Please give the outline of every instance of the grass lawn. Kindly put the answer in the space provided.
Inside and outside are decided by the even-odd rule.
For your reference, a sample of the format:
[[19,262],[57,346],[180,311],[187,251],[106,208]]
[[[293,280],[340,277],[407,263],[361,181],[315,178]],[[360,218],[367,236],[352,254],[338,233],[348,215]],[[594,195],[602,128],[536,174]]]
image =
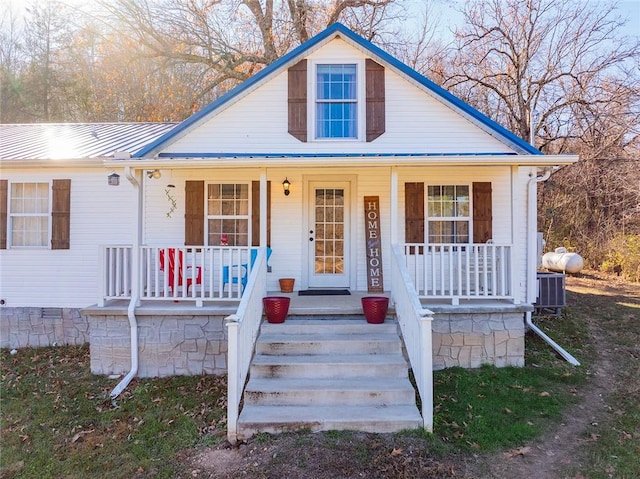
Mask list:
[[134,381],[115,403],[108,398],[115,381],[89,374],[89,346],[29,349],[23,349],[13,356],[6,350],[2,350],[2,403],[1,412],[2,452],[0,463],[4,477],[54,478],[131,477],[138,475],[153,477],[175,477],[172,459],[179,450],[198,445],[225,434],[226,382],[219,377],[182,377]]
[[[611,411],[596,437],[584,436],[582,464],[567,477],[638,477],[640,469],[640,423],[639,380],[640,297],[629,304],[616,296],[601,296],[593,292],[570,294],[571,305],[560,317],[541,318],[535,322],[583,363],[578,369],[561,360],[548,345],[534,335],[527,334],[526,368],[450,369],[434,373],[435,435],[414,431],[393,435],[329,432],[324,434],[258,435],[248,447],[257,454],[243,470],[250,477],[332,477],[360,477],[371,473],[378,477],[404,477],[397,474],[422,474],[428,466],[437,471],[433,477],[457,477],[454,467],[443,467],[473,454],[488,454],[514,450],[558,426],[559,417],[581,399],[581,389],[587,384],[601,344],[594,339],[590,317],[597,308],[599,323],[617,360],[625,361],[616,371],[615,386],[607,400]],[[115,403],[107,398],[116,381],[89,374],[89,348],[66,347],[22,349],[12,356],[8,350],[1,350],[0,478],[199,477],[183,459],[225,442],[226,378],[208,376],[134,380]],[[312,458],[304,452],[315,441],[323,451]],[[268,451],[269,456],[258,460],[259,451]]]

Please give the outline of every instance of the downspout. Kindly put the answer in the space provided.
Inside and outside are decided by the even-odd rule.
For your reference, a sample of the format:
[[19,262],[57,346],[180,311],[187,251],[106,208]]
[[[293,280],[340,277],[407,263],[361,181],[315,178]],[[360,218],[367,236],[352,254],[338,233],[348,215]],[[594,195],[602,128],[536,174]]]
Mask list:
[[[557,167],[552,168],[546,168],[544,172],[541,176],[530,174],[530,178],[528,182],[527,221],[527,299],[527,303],[534,304],[537,297],[536,287],[537,281],[536,275],[537,263],[537,242],[536,238],[537,228],[537,184],[548,180],[551,174]],[[525,321],[526,325],[546,342],[563,357],[566,361],[575,366],[581,365],[573,356],[560,346],[536,326],[532,323],[532,312],[530,311],[525,313]]]
[[113,400],[119,396],[137,374],[138,370],[139,357],[138,348],[138,334],[137,319],[135,315],[135,308],[138,302],[139,290],[139,259],[140,241],[141,193],[140,184],[131,171],[131,167],[127,166],[125,169],[125,175],[133,186],[137,193],[137,203],[136,226],[135,236],[132,254],[132,263],[134,266],[132,269],[132,289],[130,302],[127,309],[127,314],[130,327],[130,342],[131,368],[129,372],[116,386],[110,393],[110,398]]

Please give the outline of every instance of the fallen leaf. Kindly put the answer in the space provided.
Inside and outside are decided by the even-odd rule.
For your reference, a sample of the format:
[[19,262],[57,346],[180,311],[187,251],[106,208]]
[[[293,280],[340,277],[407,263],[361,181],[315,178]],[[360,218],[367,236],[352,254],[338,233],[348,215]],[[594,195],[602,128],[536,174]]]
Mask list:
[[587,442],[593,442],[597,441],[600,437],[600,435],[599,434],[591,433],[589,437],[589,439],[587,439]]
[[83,436],[91,433],[95,431],[94,429],[90,429],[92,430],[82,431],[81,431],[75,434],[70,442],[75,443],[81,439],[82,439]]
[[394,448],[391,453],[391,456],[396,456],[402,454],[403,450],[400,448]]
[[550,396],[550,393],[545,391],[544,391],[540,393],[541,398],[542,397],[546,397]]
[[513,411],[506,407],[505,406],[504,410],[506,414],[512,414],[513,412]]
[[508,457],[511,458],[518,456],[523,456],[529,453],[530,451],[530,447],[525,446],[508,451],[504,454]]

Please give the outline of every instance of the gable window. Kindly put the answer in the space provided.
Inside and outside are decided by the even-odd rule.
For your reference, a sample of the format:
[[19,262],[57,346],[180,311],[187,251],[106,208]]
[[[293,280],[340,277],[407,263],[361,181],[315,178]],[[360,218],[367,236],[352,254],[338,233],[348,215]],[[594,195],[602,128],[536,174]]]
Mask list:
[[318,64],[316,75],[316,138],[320,139],[329,138],[357,138],[358,134],[357,115],[358,104],[357,99],[357,68],[355,64]]
[[236,246],[248,246],[250,235],[250,209],[249,184],[207,184],[207,216],[206,220],[207,234],[207,244],[213,246],[221,245]]
[[307,80],[307,60],[303,59],[289,68],[287,84],[288,92],[288,133],[302,142],[307,142],[309,134],[315,140],[337,139],[373,141],[385,133],[385,68],[370,58],[366,58],[363,62],[339,64],[312,64],[309,84]]
[[470,189],[468,185],[443,185],[435,186],[427,187],[427,228],[428,242],[432,244],[437,243],[468,243],[470,239]]
[[9,216],[10,244],[15,247],[48,247],[49,232],[50,202],[49,183],[11,183],[10,191]]

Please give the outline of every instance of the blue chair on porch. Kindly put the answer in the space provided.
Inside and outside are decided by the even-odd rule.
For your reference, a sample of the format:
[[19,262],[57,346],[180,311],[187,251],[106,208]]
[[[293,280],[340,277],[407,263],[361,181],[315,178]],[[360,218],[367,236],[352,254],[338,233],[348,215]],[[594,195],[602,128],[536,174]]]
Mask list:
[[[223,266],[223,291],[227,284],[236,284],[240,283],[242,286],[242,292],[243,292],[248,280],[249,267],[247,263],[229,266]],[[250,251],[250,265],[253,266],[257,257],[258,249],[253,247]],[[267,246],[267,265],[273,249]]]

